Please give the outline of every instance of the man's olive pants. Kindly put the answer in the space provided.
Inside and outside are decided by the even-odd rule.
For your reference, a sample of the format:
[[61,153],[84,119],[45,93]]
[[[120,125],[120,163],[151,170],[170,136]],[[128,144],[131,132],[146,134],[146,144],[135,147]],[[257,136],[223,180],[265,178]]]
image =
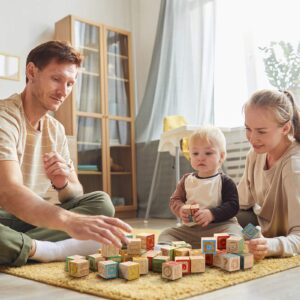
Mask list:
[[[12,215],[1,209],[0,210],[0,265],[20,266],[26,264],[32,245],[32,240],[58,241],[70,238],[70,236],[66,233],[61,231],[44,228],[39,228],[24,222]],[[77,213],[87,215],[99,215],[114,216],[115,210],[109,196],[103,192],[93,192],[69,200],[59,205],[61,208]]]

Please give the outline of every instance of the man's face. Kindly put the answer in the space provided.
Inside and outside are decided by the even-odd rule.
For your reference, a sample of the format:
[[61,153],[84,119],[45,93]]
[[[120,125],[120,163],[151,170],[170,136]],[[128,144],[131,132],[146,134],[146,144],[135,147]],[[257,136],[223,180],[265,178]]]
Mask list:
[[68,96],[71,92],[77,76],[78,70],[77,66],[75,64],[67,63],[58,63],[52,60],[47,66],[40,70],[32,64],[31,69],[32,67],[32,75],[29,79],[29,82],[33,97],[36,104],[46,111],[57,111],[60,106]]

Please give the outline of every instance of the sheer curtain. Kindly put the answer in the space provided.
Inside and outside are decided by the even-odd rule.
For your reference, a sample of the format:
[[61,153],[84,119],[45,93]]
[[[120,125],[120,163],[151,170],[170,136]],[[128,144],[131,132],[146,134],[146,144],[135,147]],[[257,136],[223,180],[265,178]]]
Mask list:
[[214,33],[215,13],[213,0],[162,0],[155,43],[149,75],[144,97],[136,119],[136,142],[147,142],[158,139],[162,131],[163,116],[178,114],[183,115],[190,124],[197,124],[213,122],[213,88],[214,66]]

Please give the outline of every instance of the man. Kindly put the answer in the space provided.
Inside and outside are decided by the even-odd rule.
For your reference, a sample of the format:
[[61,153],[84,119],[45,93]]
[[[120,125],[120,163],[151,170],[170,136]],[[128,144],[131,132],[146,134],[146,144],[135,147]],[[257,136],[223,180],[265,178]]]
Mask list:
[[[84,254],[89,251],[95,251],[101,243],[111,243],[117,246],[121,246],[121,241],[128,242],[123,231],[131,232],[130,226],[114,217],[114,208],[108,195],[103,192],[96,192],[83,195],[83,190],[72,165],[63,126],[47,113],[57,111],[61,105],[72,91],[82,59],[80,54],[67,43],[56,41],[51,41],[34,48],[28,55],[26,65],[26,86],[22,93],[13,95],[7,99],[0,101],[0,206],[4,210],[0,210],[0,264],[6,264],[18,266],[25,264],[29,258],[40,261],[63,260],[67,255],[78,254]],[[51,185],[57,190],[61,204],[57,206],[44,201],[42,197]]]

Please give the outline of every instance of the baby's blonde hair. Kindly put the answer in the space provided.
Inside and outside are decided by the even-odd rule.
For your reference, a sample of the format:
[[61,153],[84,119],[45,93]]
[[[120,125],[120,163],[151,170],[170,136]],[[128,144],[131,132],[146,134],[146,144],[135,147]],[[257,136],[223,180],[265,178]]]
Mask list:
[[188,143],[189,147],[190,148],[193,143],[197,140],[205,141],[205,142],[214,146],[218,148],[220,152],[220,153],[224,153],[224,161],[226,157],[226,140],[224,135],[222,131],[217,127],[210,125],[206,125],[193,132],[189,139]]

